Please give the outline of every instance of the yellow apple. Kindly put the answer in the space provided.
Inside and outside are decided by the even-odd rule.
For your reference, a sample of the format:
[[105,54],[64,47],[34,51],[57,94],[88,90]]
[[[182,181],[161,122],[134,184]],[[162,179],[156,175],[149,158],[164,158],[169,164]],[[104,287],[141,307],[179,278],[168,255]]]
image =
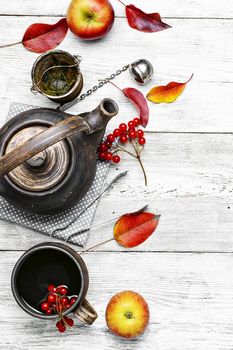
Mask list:
[[112,332],[117,335],[128,339],[135,338],[139,336],[144,332],[148,325],[149,321],[149,308],[144,298],[139,294],[135,292],[131,291],[124,291],[119,293],[118,293],[112,297],[107,306],[105,316],[107,325]]

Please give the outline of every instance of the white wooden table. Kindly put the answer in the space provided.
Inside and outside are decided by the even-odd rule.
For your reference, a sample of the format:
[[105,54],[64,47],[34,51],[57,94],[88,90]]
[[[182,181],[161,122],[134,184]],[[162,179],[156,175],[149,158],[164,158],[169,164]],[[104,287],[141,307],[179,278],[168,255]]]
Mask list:
[[[85,88],[91,87],[95,82],[123,65],[141,57],[149,58],[155,67],[155,76],[150,85],[143,88],[145,94],[153,84],[164,84],[170,81],[185,81],[194,72],[194,78],[178,101],[170,105],[150,105],[151,113],[147,134],[148,143],[143,157],[149,180],[148,188],[143,188],[143,178],[137,163],[126,156],[119,169],[130,169],[128,176],[103,197],[98,208],[95,223],[101,222],[128,210],[136,204],[149,202],[151,210],[162,214],[161,221],[155,235],[137,249],[126,251],[113,242],[84,256],[90,272],[90,289],[87,297],[95,306],[100,316],[92,327],[79,326],[61,336],[54,331],[54,324],[31,318],[18,307],[11,293],[10,282],[11,271],[17,259],[31,246],[46,240],[45,236],[3,221],[0,228],[0,349],[47,349],[52,350],[67,349],[97,350],[123,349],[192,350],[233,350],[233,206],[232,199],[233,183],[232,153],[233,141],[233,57],[233,3],[228,0],[162,0],[152,1],[134,0],[134,4],[140,6],[147,11],[158,11],[173,28],[159,33],[151,34],[140,33],[129,28],[124,17],[124,9],[117,0],[112,0],[117,16],[113,30],[104,40],[94,43],[81,42],[70,33],[59,48],[83,56],[82,69],[85,79]],[[0,86],[1,124],[3,124],[11,102],[15,101],[44,106],[54,106],[51,102],[30,93],[30,69],[37,55],[26,51],[21,45],[0,50]],[[151,312],[150,326],[146,334],[136,341],[122,341],[109,333],[105,324],[104,313],[108,301],[114,293],[126,289],[131,289],[139,292],[147,299]],[[65,14],[69,1],[0,0],[0,44],[19,41],[29,24],[36,22],[54,23]],[[135,110],[116,89],[107,86],[81,104],[74,107],[70,111],[86,111],[97,105],[101,98],[108,96],[116,99],[120,106],[120,114],[111,126],[135,116]],[[93,245],[112,236],[112,226],[108,225],[92,231],[87,245]],[[122,87],[133,85],[127,73],[118,78],[117,84]],[[115,171],[113,166],[110,175]]]

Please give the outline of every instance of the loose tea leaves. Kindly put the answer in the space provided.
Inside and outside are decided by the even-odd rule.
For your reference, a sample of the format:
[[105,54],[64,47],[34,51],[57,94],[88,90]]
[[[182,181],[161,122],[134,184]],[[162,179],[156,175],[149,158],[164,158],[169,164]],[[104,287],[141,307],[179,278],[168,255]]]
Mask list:
[[42,74],[39,81],[32,87],[32,90],[36,91],[38,87],[45,94],[52,96],[59,96],[63,95],[67,93],[71,90],[75,83],[77,79],[77,69],[78,63],[72,65],[58,64],[58,63],[46,69]]
[[164,86],[156,86],[151,89],[147,95],[147,99],[155,103],[171,103],[177,100],[178,97],[182,94],[185,89],[188,82],[192,79],[193,75],[192,73],[192,75],[189,79],[189,80],[184,83],[171,82],[168,84]]

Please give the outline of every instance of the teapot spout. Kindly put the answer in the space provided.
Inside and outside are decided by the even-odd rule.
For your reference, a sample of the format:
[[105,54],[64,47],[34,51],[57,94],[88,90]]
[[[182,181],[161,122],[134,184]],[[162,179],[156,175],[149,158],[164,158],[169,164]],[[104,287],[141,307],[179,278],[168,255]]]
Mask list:
[[100,105],[101,112],[106,116],[111,118],[116,115],[117,115],[118,111],[119,111],[117,103],[113,100],[109,98],[106,98],[101,101],[99,107]]
[[91,112],[87,114],[86,118],[86,122],[89,124],[90,128],[90,133],[93,133],[99,130],[100,130],[104,129],[107,125],[111,118],[118,114],[119,109],[117,103],[113,100],[109,98],[104,98],[100,103],[98,107]]

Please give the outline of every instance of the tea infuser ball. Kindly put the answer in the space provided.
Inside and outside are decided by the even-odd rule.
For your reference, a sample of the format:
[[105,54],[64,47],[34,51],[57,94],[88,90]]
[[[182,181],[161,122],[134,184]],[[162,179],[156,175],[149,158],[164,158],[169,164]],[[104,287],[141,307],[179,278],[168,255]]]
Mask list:
[[[32,91],[37,91],[41,92],[37,85],[41,82],[41,77],[39,81],[35,83],[35,76],[36,68],[46,68],[41,64],[41,60],[46,59],[47,67],[45,71],[54,69],[58,67],[49,61],[50,58],[54,58],[54,55],[59,55],[66,58],[70,58],[71,57],[74,61],[66,63],[66,67],[71,67],[75,66],[77,70],[78,74],[76,81],[74,85],[71,90],[64,94],[64,96],[51,96],[45,93],[41,93],[54,101],[60,103],[57,109],[64,111],[70,108],[77,103],[81,101],[87,97],[91,95],[106,84],[128,70],[134,81],[141,85],[147,84],[152,78],[154,70],[151,62],[146,59],[138,59],[132,63],[128,64],[117,70],[108,77],[104,78],[95,85],[85,92],[80,95],[83,85],[83,77],[80,68],[81,56],[73,55],[61,50],[54,50],[40,56],[35,62],[32,69],[33,86]],[[42,76],[45,74],[43,72]]]
[[148,60],[144,59],[139,59],[129,65],[129,70],[131,75],[138,84],[144,85],[148,83],[152,78],[153,74],[153,67],[152,65]]

